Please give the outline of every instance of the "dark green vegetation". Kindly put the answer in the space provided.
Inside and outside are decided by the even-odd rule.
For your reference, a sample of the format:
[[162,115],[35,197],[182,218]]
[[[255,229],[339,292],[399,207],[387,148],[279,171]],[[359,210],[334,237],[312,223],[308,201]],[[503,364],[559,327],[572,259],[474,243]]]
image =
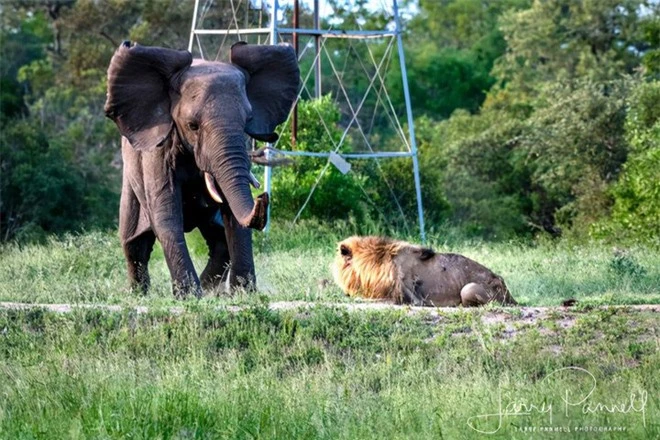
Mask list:
[[[404,14],[405,41],[420,153],[421,177],[428,224],[454,226],[462,236],[502,240],[540,235],[655,242],[660,238],[660,157],[659,68],[660,4],[649,0],[560,1],[502,0],[407,1],[401,5],[417,5],[415,15]],[[102,114],[105,91],[105,73],[110,56],[121,40],[132,39],[146,45],[186,48],[193,1],[92,1],[59,0],[50,2],[3,2],[0,35],[1,62],[0,67],[0,240],[43,239],[47,234],[115,225],[119,183],[117,130]],[[413,233],[416,214],[410,160],[382,160],[378,165],[354,163],[356,172],[343,177],[331,166],[303,215],[322,222],[350,221],[363,233],[377,223]],[[300,161],[291,169],[278,170],[273,196],[275,219],[293,219],[325,161]],[[314,139],[296,148],[327,151],[331,138],[339,137],[348,112],[328,99],[300,104],[300,126]],[[365,1],[328,0],[336,14],[325,19],[335,28],[383,28],[392,18],[369,10]],[[389,76],[394,107],[401,110],[404,100],[396,68]],[[330,117],[329,133],[308,123],[317,110]],[[226,24],[230,12],[229,1],[221,0],[212,20]],[[377,125],[373,128],[381,135],[380,149],[396,149],[391,134]],[[354,78],[362,71],[358,61],[345,65],[345,77]],[[379,166],[388,177],[388,185],[379,178]],[[310,19],[307,11],[301,19],[304,24]],[[348,83],[349,93],[358,89]]]
[[[318,307],[308,312],[274,312],[258,305],[235,313],[192,308],[178,315],[154,309],[147,314],[83,310],[64,315],[37,309],[28,311],[0,310],[0,372],[5,379],[0,382],[0,431],[5,438],[448,438],[530,438],[516,430],[527,426],[571,428],[570,438],[594,438],[594,432],[574,432],[575,427],[610,427],[625,429],[624,433],[600,434],[605,438],[659,438],[660,419],[657,333],[657,313],[615,309],[558,313],[541,322],[517,322],[515,314],[499,313],[500,321],[488,321],[485,311],[463,312],[435,317],[407,316],[405,312],[363,313]],[[553,405],[553,415],[533,411],[530,416],[504,417],[498,430],[498,418],[478,419],[480,415],[496,413],[501,399],[503,404]],[[633,398],[634,410],[610,413],[598,405],[629,404]],[[565,410],[562,396],[577,404],[595,388],[586,401]],[[474,429],[497,432],[489,437],[480,437]],[[536,433],[532,438],[557,438],[557,434]]]

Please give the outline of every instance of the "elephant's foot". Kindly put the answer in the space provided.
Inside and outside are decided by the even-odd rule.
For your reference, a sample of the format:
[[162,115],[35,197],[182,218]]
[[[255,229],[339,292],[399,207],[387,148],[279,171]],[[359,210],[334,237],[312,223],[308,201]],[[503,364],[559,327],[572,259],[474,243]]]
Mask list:
[[148,264],[155,240],[154,234],[149,230],[129,240],[122,239],[122,246],[125,254],[129,281],[131,290],[139,293],[146,294],[150,286],[150,280]]
[[201,286],[204,291],[213,291],[219,288],[224,286],[228,278],[229,269],[225,267],[224,271],[215,272],[211,270],[211,272],[207,266],[207,268],[200,277]]
[[172,289],[174,296],[178,299],[183,299],[191,295],[195,296],[197,298],[201,298],[203,293],[200,283],[196,276],[190,276],[180,280],[174,280],[172,283]]
[[252,293],[257,291],[256,278],[254,274],[239,275],[231,274],[230,277],[230,291],[242,291]]
[[131,291],[144,295],[146,295],[150,287],[150,278],[148,272],[145,272],[136,277],[132,276],[129,268],[129,279],[130,287]]

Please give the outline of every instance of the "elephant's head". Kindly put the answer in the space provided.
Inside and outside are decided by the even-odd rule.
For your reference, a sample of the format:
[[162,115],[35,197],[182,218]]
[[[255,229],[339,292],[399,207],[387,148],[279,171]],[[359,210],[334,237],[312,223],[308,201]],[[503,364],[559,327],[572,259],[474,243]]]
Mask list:
[[204,175],[209,194],[217,201],[226,200],[232,212],[242,226],[260,229],[265,226],[266,218],[267,195],[263,194],[253,201],[249,185],[253,178],[250,172],[250,163],[245,146],[245,132],[256,139],[271,142],[278,140],[274,128],[285,120],[297,95],[299,84],[299,69],[295,53],[289,45],[266,46],[238,43],[231,47],[231,63],[193,61],[190,52],[135,45],[125,42],[115,52],[108,70],[108,91],[105,109],[106,115],[115,121],[122,135],[127,138],[135,149],[148,150],[168,145],[170,140],[178,141],[181,147],[193,152],[197,166]]

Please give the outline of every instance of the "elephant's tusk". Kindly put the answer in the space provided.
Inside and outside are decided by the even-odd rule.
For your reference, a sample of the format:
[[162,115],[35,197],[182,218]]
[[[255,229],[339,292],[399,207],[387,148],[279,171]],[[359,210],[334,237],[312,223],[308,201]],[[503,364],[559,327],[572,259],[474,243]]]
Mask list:
[[219,203],[224,203],[217,189],[213,176],[211,174],[204,172],[205,183],[208,191],[213,200]]
[[249,177],[251,184],[256,188],[258,189],[262,186],[252,172],[249,173]]

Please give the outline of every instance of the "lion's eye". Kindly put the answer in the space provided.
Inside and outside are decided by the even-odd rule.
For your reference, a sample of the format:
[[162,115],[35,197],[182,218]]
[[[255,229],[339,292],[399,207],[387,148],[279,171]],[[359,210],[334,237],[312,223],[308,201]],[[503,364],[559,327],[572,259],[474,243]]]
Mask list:
[[193,122],[189,122],[187,125],[190,130],[193,131],[197,131],[199,129],[199,125],[197,123]]
[[340,254],[345,257],[350,256],[351,254],[351,252],[349,248],[344,245],[341,245],[340,248]]

